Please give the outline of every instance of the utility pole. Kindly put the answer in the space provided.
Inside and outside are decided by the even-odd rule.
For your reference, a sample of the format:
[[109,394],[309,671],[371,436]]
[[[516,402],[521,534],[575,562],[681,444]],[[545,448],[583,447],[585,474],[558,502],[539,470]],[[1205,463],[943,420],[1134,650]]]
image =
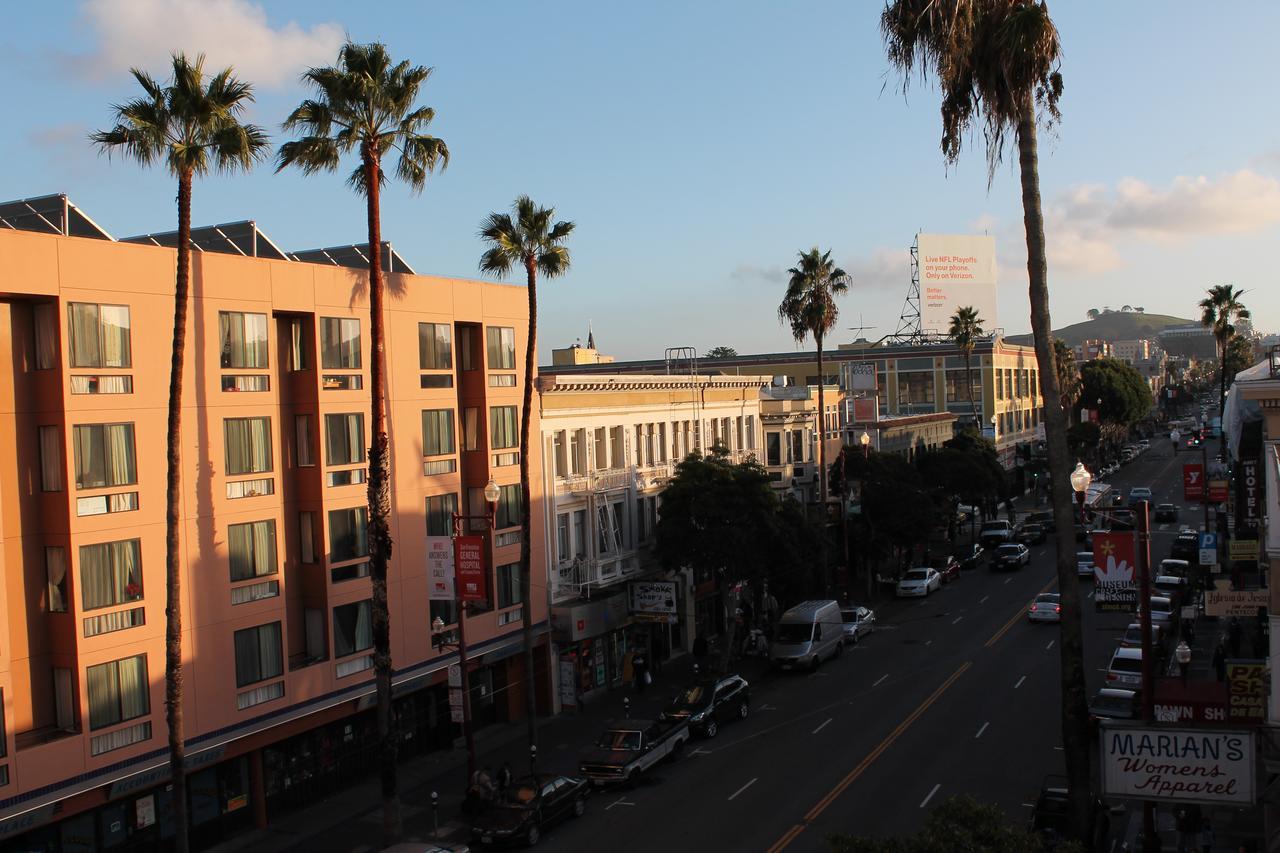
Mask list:
[[[1149,505],[1148,501],[1141,501],[1137,508],[1138,545],[1136,555],[1138,564],[1140,620],[1142,659],[1142,708],[1144,720],[1149,724],[1154,722],[1154,686],[1151,609]],[[1149,800],[1143,800],[1143,848],[1146,853],[1160,853],[1160,844],[1156,836],[1155,817],[1155,803]]]

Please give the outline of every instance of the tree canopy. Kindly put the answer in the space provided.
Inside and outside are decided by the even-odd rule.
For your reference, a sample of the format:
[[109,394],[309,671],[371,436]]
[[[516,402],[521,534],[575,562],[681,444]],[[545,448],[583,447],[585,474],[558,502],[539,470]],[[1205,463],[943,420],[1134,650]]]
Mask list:
[[1254,361],[1252,343],[1246,338],[1238,334],[1232,336],[1226,346],[1224,363],[1225,374],[1229,384],[1238,373],[1253,365]]
[[1117,359],[1102,358],[1088,361],[1081,366],[1081,399],[1086,406],[1099,408],[1099,416],[1102,421],[1129,426],[1139,421],[1149,414],[1152,404],[1151,390],[1143,378],[1133,367]]
[[710,359],[718,359],[736,357],[738,353],[735,348],[728,346],[717,346],[712,348],[705,354],[705,358]]

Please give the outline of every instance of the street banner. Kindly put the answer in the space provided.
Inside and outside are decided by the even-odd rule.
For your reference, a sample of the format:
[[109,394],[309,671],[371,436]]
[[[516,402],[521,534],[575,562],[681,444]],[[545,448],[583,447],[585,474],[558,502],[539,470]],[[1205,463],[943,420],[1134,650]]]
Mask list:
[[454,552],[452,539],[447,537],[428,537],[426,542],[429,589],[428,600],[433,601],[453,601],[455,597],[454,580]]
[[1188,463],[1183,465],[1184,502],[1202,502],[1205,496],[1204,475],[1203,466],[1199,463]]
[[483,538],[479,536],[462,536],[455,538],[455,566],[458,600],[465,602],[486,601],[488,597],[483,546]]
[[1255,764],[1256,748],[1252,731],[1142,726],[1112,723],[1104,723],[1100,740],[1103,794],[1108,797],[1184,803],[1251,805],[1255,800],[1256,769]]
[[1228,500],[1228,492],[1229,474],[1226,464],[1219,460],[1214,459],[1209,461],[1205,475],[1207,483],[1207,495],[1209,503],[1222,503]]
[[635,581],[628,584],[629,598],[629,609],[632,614],[676,614],[676,583],[672,581]]
[[1136,572],[1136,534],[1132,532],[1095,532],[1093,536],[1095,591],[1094,598],[1098,611],[1130,611],[1136,608],[1138,595]]
[[1266,722],[1266,662],[1261,660],[1227,660],[1226,665],[1226,680],[1228,687],[1228,700],[1227,713],[1228,719],[1231,723],[1261,725]]

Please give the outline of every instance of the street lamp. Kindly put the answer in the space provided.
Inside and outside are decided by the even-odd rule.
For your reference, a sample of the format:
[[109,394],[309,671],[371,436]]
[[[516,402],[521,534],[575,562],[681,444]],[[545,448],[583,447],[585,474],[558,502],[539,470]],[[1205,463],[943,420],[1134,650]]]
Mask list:
[[[468,785],[478,769],[471,714],[471,703],[467,649],[465,631],[466,602],[461,601],[455,563],[454,603],[457,614],[457,643],[448,642],[444,633],[445,623],[438,614],[432,621],[433,642],[439,650],[454,646],[458,651],[462,699],[462,726],[467,749],[468,767]],[[482,520],[488,529],[493,529],[496,505],[501,493],[492,476],[482,491],[487,510],[484,515],[469,515],[453,512],[452,517],[452,536],[455,558],[457,554],[458,542],[464,520]]]
[[868,432],[865,428],[859,439],[859,441],[864,451],[864,458],[867,458],[869,452],[869,448],[872,440]]
[[1085,522],[1084,510],[1087,490],[1092,481],[1092,474],[1078,461],[1069,478],[1071,486],[1075,493],[1077,502],[1080,507],[1081,524]]
[[536,772],[537,748],[536,744],[530,744],[530,766],[531,776],[536,777]]

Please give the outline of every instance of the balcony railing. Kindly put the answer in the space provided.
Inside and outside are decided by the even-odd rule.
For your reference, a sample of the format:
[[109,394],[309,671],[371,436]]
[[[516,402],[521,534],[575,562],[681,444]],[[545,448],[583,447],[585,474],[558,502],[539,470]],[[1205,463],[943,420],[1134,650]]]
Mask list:
[[1268,358],[1270,377],[1273,379],[1280,378],[1280,345],[1272,345],[1268,351]]
[[637,549],[628,549],[618,554],[599,559],[578,559],[570,563],[561,565],[552,571],[553,600],[561,601],[581,597],[592,591],[604,588],[636,575],[641,567]]

